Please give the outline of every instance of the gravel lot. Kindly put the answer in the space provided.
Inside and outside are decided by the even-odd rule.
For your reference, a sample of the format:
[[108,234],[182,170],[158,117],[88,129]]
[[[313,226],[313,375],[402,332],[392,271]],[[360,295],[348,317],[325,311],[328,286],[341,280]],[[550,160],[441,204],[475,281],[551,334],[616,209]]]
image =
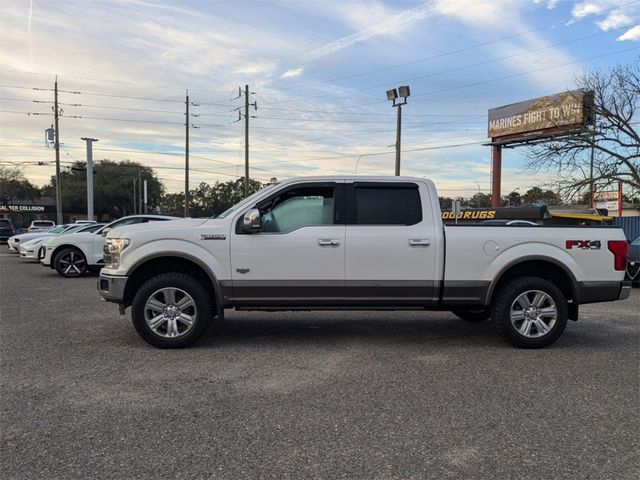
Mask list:
[[120,317],[115,306],[102,302],[96,290],[96,276],[63,280],[54,271],[3,252],[0,256],[1,420],[0,478],[276,478],[395,478],[399,479],[428,478],[548,478],[637,479],[640,472],[640,299],[638,289],[624,302],[584,306],[580,323],[570,322],[562,338],[548,349],[531,351],[513,349],[499,338],[490,324],[467,324],[448,313],[414,312],[229,313],[225,322],[210,329],[195,347],[177,352],[154,349],[137,337],[128,317]]

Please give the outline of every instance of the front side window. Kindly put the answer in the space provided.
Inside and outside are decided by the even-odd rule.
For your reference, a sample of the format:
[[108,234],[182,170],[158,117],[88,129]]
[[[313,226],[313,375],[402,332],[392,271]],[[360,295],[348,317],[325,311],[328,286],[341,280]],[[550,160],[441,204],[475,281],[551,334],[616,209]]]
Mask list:
[[275,197],[265,206],[261,209],[261,231],[268,233],[286,233],[305,226],[320,225],[330,225],[334,223],[334,187],[301,187],[288,190]]
[[358,225],[414,225],[422,221],[422,210],[420,194],[417,185],[411,186],[355,186],[355,208],[354,223]]

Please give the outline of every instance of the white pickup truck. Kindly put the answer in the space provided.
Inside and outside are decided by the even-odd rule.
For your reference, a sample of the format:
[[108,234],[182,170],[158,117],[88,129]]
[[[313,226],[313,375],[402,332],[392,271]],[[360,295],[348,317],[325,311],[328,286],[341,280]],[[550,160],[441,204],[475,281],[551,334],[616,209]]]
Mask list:
[[631,285],[623,281],[628,247],[621,229],[601,227],[488,226],[443,226],[436,188],[430,180],[406,177],[312,177],[294,178],[266,187],[214,218],[181,220],[118,228],[108,233],[98,289],[105,300],[118,303],[122,314],[129,305],[135,330],[148,342],[163,348],[184,347],[200,336],[211,319],[223,317],[224,309],[253,310],[403,309],[450,310],[463,319],[477,321],[492,318],[498,329],[514,346],[531,348],[548,346],[562,334],[568,319],[577,320],[579,304],[625,299],[630,295]]

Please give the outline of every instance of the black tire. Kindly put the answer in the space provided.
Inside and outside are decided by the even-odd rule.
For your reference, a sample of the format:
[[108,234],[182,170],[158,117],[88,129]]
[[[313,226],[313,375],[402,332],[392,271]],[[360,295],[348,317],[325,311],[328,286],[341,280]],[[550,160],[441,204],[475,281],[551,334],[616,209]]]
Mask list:
[[452,310],[452,313],[461,319],[470,322],[482,322],[488,320],[491,316],[490,308],[478,308],[476,309]]
[[66,278],[74,278],[83,275],[87,269],[87,263],[86,258],[82,252],[76,248],[68,247],[56,254],[54,261],[54,266],[57,272],[62,276]]
[[[213,292],[208,290],[199,280],[186,274],[173,272],[159,275],[147,280],[138,290],[133,298],[131,315],[134,327],[140,336],[151,345],[161,348],[183,348],[194,342],[204,331],[214,316],[215,312],[213,297]],[[181,302],[176,300],[181,292],[186,294],[182,299],[190,296],[195,309],[186,311],[193,320],[193,324],[187,328],[179,319],[174,321],[177,336],[173,338],[168,337],[170,320],[160,319],[160,326],[155,333],[147,321],[147,317],[158,311],[145,307],[152,297],[157,299],[163,289],[176,290],[178,295],[174,294],[174,306]],[[183,328],[182,332],[178,331]]]
[[[554,284],[547,280],[537,277],[518,277],[507,281],[494,296],[491,309],[491,316],[494,320],[498,329],[502,336],[515,346],[522,348],[541,348],[549,345],[558,339],[565,329],[568,318],[568,310],[567,301],[560,289]],[[525,310],[523,306],[521,310],[514,310],[515,315],[522,311],[523,320],[520,326],[524,327],[524,321],[531,322],[529,330],[531,335],[539,335],[534,338],[524,335],[511,320],[512,307],[517,309],[521,304],[516,305],[516,300],[527,292],[528,299],[534,299],[537,291],[547,296],[548,300],[542,304],[546,308],[552,308],[551,301],[555,304],[556,314],[552,326],[544,321],[544,327],[550,329],[546,333],[536,324],[536,320],[525,320]],[[530,313],[539,321],[541,317],[535,317],[535,311]]]

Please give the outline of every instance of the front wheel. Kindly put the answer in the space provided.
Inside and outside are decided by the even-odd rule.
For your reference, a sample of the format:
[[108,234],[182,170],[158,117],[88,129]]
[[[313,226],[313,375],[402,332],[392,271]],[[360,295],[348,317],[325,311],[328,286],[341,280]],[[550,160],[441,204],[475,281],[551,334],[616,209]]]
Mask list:
[[214,315],[213,292],[209,292],[196,278],[180,273],[165,273],[152,278],[145,282],[138,290],[132,302],[132,319],[135,329],[142,338],[150,344],[160,348],[182,348],[194,342],[203,332],[209,321]]
[[541,348],[549,345],[558,339],[566,327],[568,316],[568,308],[566,299],[558,287],[549,281],[538,277],[519,277],[508,281],[497,293],[492,304],[491,314],[500,332],[509,342],[518,347],[525,348]]
[[85,273],[87,269],[87,262],[83,253],[74,248],[66,248],[56,255],[54,262],[55,270],[62,276],[66,278],[71,278],[78,277]]

